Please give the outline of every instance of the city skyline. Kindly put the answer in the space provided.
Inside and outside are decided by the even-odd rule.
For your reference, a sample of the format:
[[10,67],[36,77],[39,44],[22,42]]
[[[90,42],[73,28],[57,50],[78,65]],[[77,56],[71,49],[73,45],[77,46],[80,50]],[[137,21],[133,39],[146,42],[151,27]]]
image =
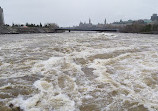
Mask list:
[[102,23],[104,23],[105,17],[107,21],[107,23],[110,23],[121,20],[127,20],[131,19],[133,20],[150,18],[150,16],[154,13],[158,13],[158,9],[156,8],[158,3],[158,1],[154,0],[149,1],[145,0],[135,0],[131,1],[119,0],[121,1],[114,0],[108,1],[110,0],[99,0],[101,1],[93,0],[82,0],[78,1],[68,0],[64,1],[60,0],[59,1],[49,0],[34,0],[30,1],[18,0],[11,1],[7,0],[4,0],[0,1],[0,2],[2,9],[3,7],[4,13],[5,23],[8,24],[17,23],[21,24],[25,24],[26,22],[38,24],[41,22],[42,23],[56,23],[60,26],[69,26],[78,25],[80,21],[84,22],[88,22],[88,19],[91,18],[93,24]]

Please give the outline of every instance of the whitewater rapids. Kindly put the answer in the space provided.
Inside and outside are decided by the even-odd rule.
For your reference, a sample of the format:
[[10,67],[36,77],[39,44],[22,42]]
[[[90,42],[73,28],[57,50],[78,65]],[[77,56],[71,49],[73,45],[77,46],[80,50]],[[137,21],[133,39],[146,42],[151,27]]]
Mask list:
[[115,33],[93,33],[73,32],[71,33],[50,34],[4,35],[0,35],[0,111],[21,111],[19,110],[28,111],[158,111],[158,35],[123,34]]

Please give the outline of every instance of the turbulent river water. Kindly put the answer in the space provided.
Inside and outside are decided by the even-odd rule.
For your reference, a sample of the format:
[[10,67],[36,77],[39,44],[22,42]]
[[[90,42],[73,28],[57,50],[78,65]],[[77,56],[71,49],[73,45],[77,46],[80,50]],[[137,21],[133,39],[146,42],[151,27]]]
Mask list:
[[72,33],[46,34],[10,35],[0,35],[0,111],[158,111],[158,35],[121,34],[117,33],[93,33],[73,32]]

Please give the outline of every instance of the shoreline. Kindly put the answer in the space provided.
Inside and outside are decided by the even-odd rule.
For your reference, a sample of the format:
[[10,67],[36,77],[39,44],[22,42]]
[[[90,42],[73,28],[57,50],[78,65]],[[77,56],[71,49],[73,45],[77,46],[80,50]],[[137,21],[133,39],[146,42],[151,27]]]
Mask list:
[[0,35],[5,34],[31,34],[36,33],[34,34],[41,33],[61,33],[64,31],[58,31],[53,28],[49,27],[51,28],[39,27],[0,27]]
[[[63,30],[55,30],[55,28],[51,28],[39,27],[0,27],[0,35],[11,34],[37,34],[52,33],[62,33],[66,31]],[[130,32],[118,31],[114,33],[125,33],[140,34],[149,34],[158,35],[158,31],[143,32]],[[108,30],[107,32],[109,32]]]

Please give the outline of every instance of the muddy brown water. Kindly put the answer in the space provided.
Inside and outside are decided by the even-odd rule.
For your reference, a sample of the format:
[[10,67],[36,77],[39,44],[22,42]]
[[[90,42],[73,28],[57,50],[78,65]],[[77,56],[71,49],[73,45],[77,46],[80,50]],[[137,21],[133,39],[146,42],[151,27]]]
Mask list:
[[0,35],[0,111],[158,111],[158,35],[121,34],[117,33],[97,33],[71,32],[73,33],[51,34],[4,35]]

